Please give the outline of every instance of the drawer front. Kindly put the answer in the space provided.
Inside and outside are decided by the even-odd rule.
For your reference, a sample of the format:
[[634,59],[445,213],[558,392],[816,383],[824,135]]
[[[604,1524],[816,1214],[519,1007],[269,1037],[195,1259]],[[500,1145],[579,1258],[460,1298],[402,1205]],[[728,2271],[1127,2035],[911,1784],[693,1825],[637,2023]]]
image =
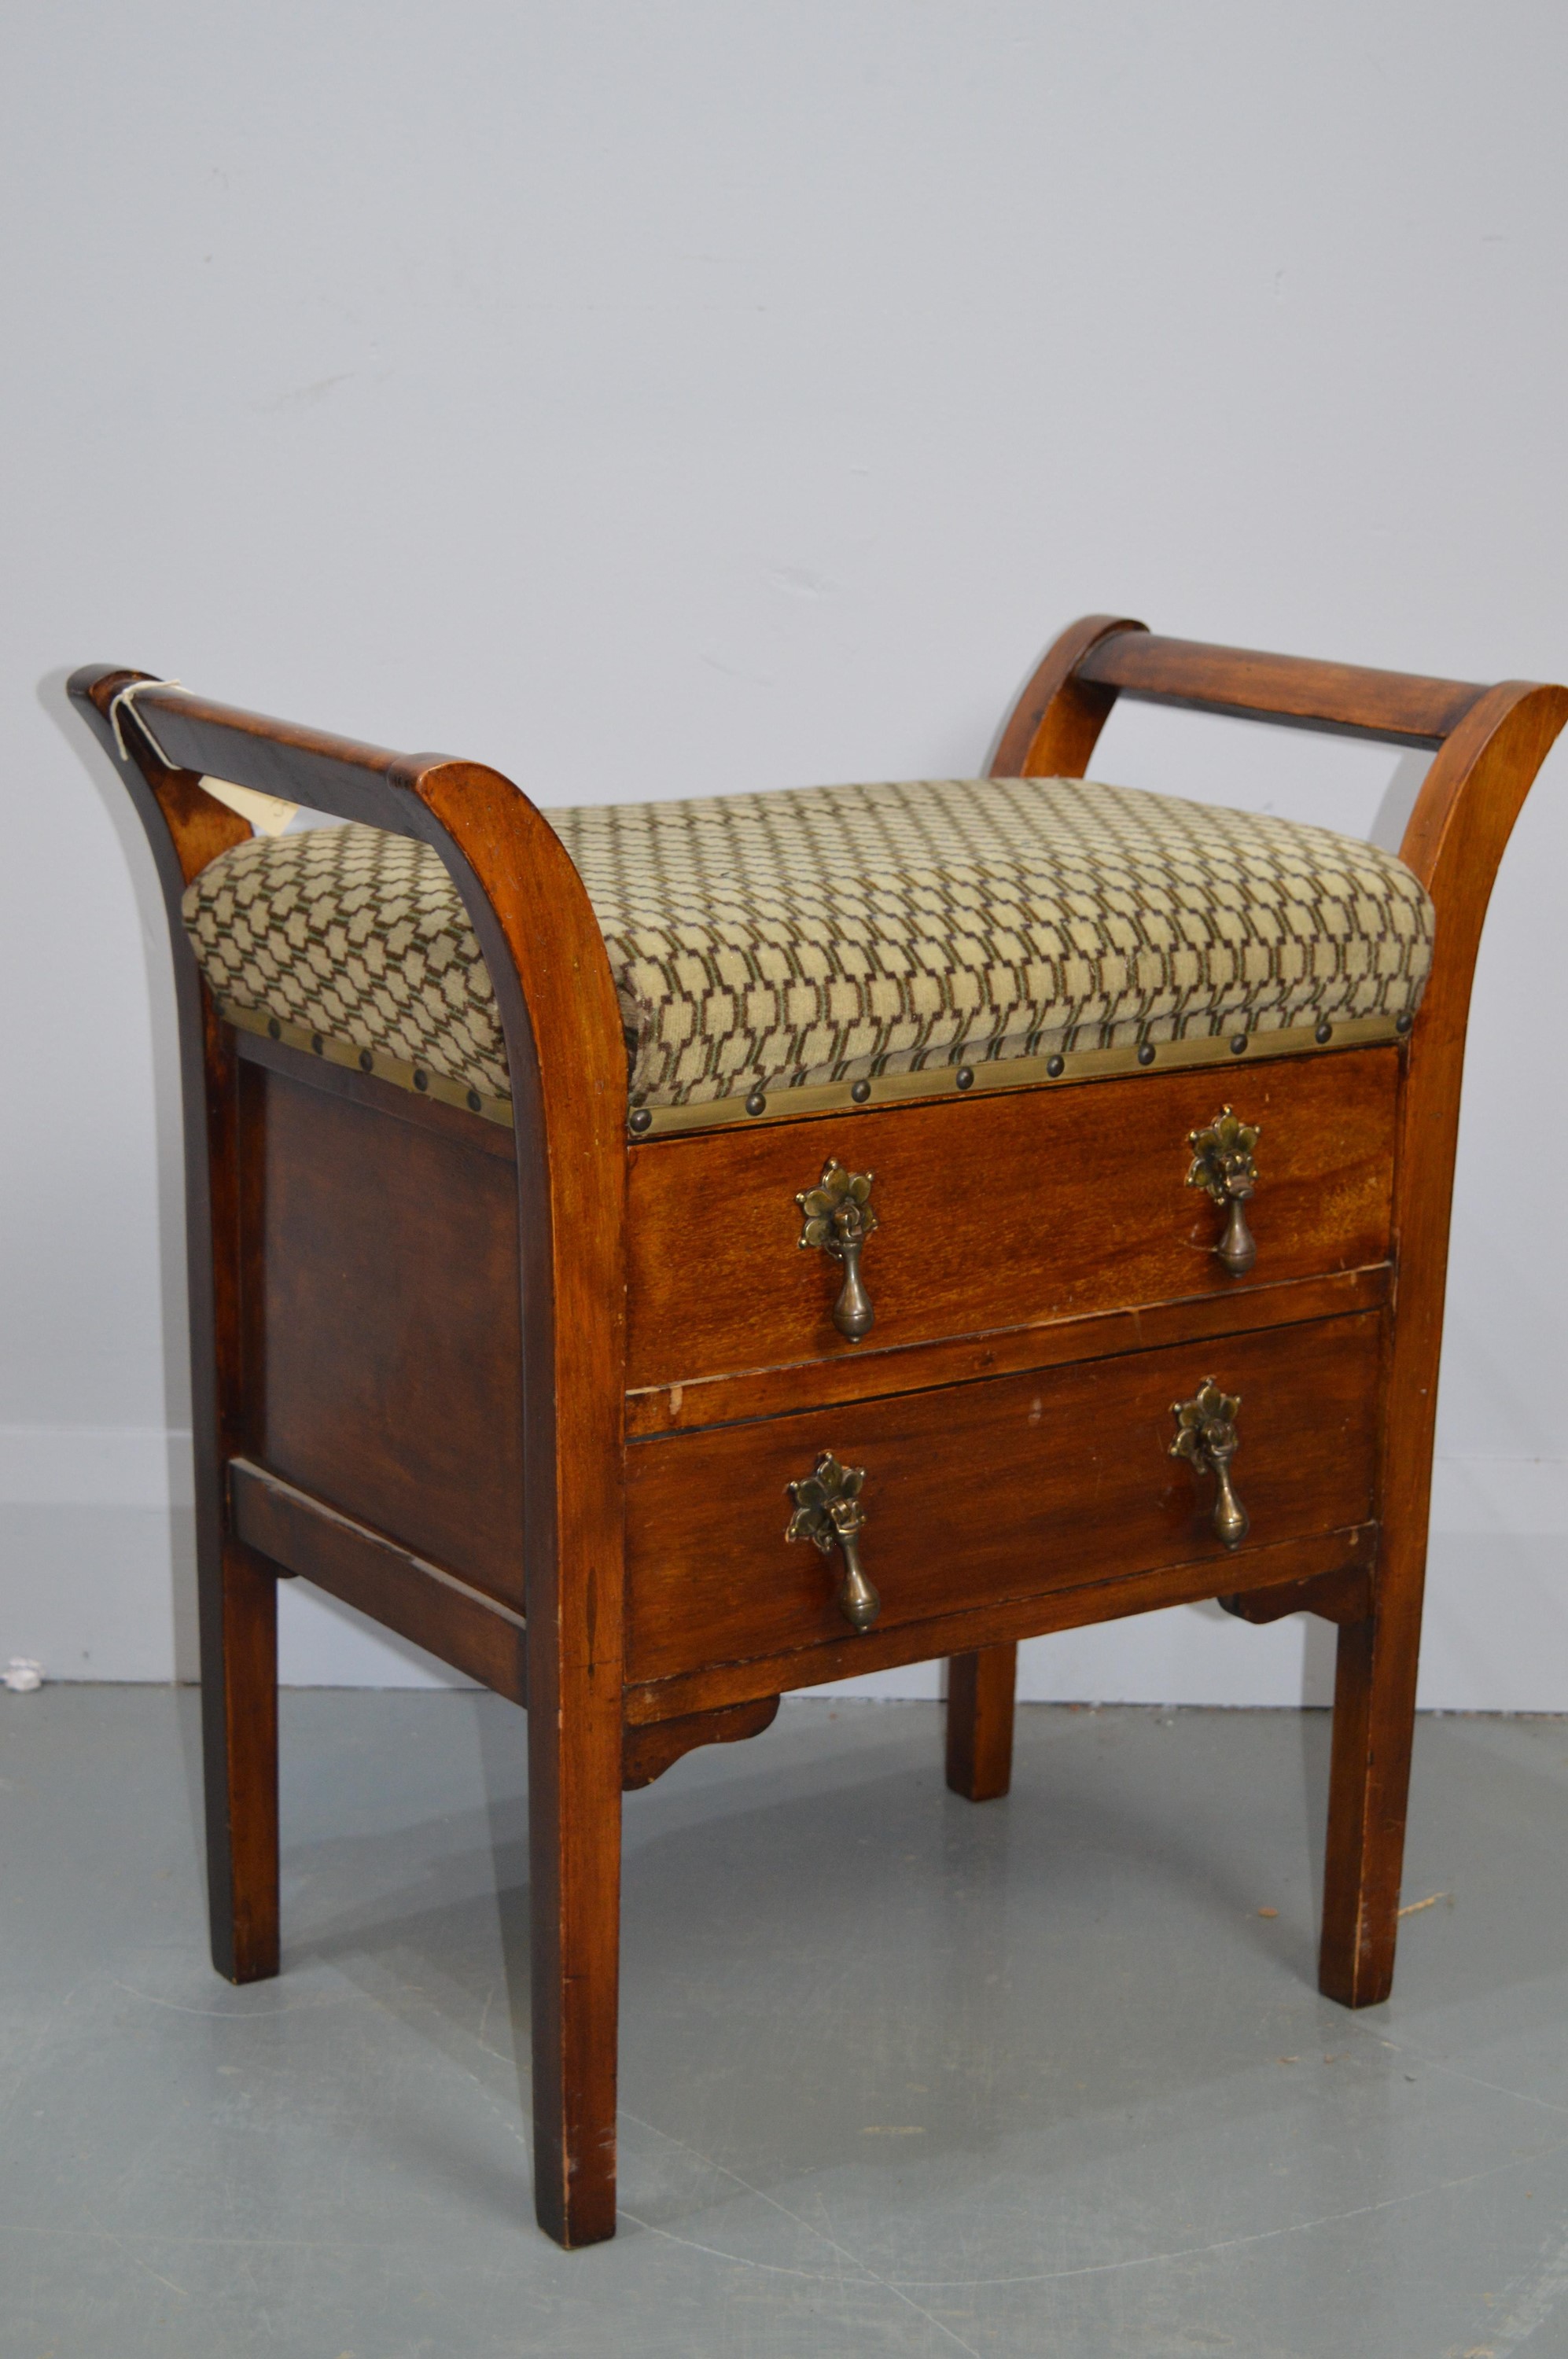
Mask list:
[[[1381,1049],[1079,1084],[660,1140],[631,1151],[627,1387],[634,1391],[686,1384],[730,1373],[823,1359],[1356,1268],[1384,1260],[1388,1249],[1398,1049]],[[850,1342],[833,1322],[844,1266],[822,1250],[802,1250],[797,1193],[813,1189],[828,1158],[875,1178],[870,1201],[878,1223],[863,1248],[862,1273],[876,1319],[868,1338]],[[1190,1133],[1210,1124],[1228,1100],[1242,1121],[1259,1126],[1258,1189],[1246,1208],[1258,1254],[1248,1276],[1231,1276],[1214,1254],[1226,1220],[1201,1188],[1187,1186]]]
[[[1369,1313],[1301,1326],[637,1443],[627,1451],[628,1679],[638,1682],[844,1641],[850,1630],[836,1599],[844,1560],[784,1537],[791,1511],[786,1485],[810,1475],[822,1451],[865,1471],[860,1557],[881,1599],[877,1630],[1165,1566],[1214,1559],[1216,1593],[1245,1586],[1248,1550],[1367,1522],[1373,1514],[1381,1315]],[[1232,1481],[1251,1521],[1246,1543],[1227,1550],[1214,1531],[1216,1482],[1169,1452],[1177,1430],[1171,1404],[1194,1397],[1206,1376],[1241,1401]]]

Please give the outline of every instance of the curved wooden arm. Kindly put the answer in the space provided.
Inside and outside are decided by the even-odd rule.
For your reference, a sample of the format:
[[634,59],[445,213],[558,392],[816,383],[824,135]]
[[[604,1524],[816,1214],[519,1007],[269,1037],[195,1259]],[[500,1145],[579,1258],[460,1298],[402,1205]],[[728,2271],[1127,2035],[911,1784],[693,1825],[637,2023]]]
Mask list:
[[1082,777],[1117,697],[1116,689],[1087,681],[1080,674],[1085,659],[1105,640],[1121,634],[1145,634],[1148,626],[1130,619],[1092,614],[1069,626],[1053,643],[1024,687],[999,730],[986,765],[991,777]]
[[[249,827],[201,787],[206,775],[427,842],[443,858],[476,929],[496,993],[521,1133],[529,1116],[560,1125],[559,1138],[583,1129],[594,1147],[624,1148],[625,1049],[617,1001],[602,934],[580,877],[555,831],[517,787],[492,769],[435,755],[406,755],[317,732],[152,685],[137,697],[123,726],[129,755],[121,756],[108,717],[118,690],[147,676],[123,669],[88,668],[71,676],[71,692],[136,800],[160,867],[177,951],[184,943],[179,893],[218,852],[248,837]],[[589,1206],[574,1203],[574,1228]]]
[[1142,701],[1270,721],[1278,724],[1423,748],[1440,745],[1486,690],[1478,685],[1140,634],[1095,642],[1078,667],[1078,681]]
[[[560,838],[521,791],[494,770],[437,756],[402,756],[154,687],[136,700],[154,734],[127,723],[123,759],[107,717],[115,692],[145,674],[97,666],[75,673],[69,690],[136,804],[159,870],[175,956],[185,1077],[192,1286],[198,1301],[212,1295],[212,1223],[233,1218],[232,1208],[211,1202],[212,1174],[223,1158],[207,1151],[226,1056],[182,926],[183,886],[221,851],[249,837],[249,827],[201,788],[203,773],[427,842],[445,862],[474,926],[495,994],[511,1077],[519,1190],[525,1377],[525,1563],[531,1704],[557,1722],[563,1678],[620,1690],[620,1452],[624,1386],[626,1049],[605,947],[584,887]],[[224,1377],[197,1360],[198,1416],[217,1461],[225,1454]],[[539,1923],[553,1921],[547,1893],[535,1900]]]
[[1443,745],[1487,690],[1483,685],[1354,667],[1160,636],[1130,619],[1092,615],[1069,627],[1051,647],[1003,724],[989,766],[989,775],[1082,777],[1117,697],[1267,721],[1286,726],[1428,749]]
[[[1395,1241],[1399,1262],[1399,1343],[1391,1371],[1387,1433],[1402,1463],[1422,1467],[1430,1458],[1435,1415],[1436,1372],[1445,1291],[1446,1255],[1467,1020],[1475,962],[1491,890],[1513,825],[1537,772],[1568,718],[1568,690],[1557,686],[1508,681],[1479,693],[1443,745],[1431,766],[1401,842],[1400,856],[1427,887],[1437,911],[1433,963],[1409,1047],[1396,1148]],[[1425,1548],[1425,1481],[1411,1477],[1404,1490],[1393,1481],[1388,1515],[1399,1517],[1402,1542]]]
[[1526,681],[1493,687],[1220,647],[1151,635],[1139,622],[1092,615],[1070,626],[1055,642],[1009,713],[998,738],[990,775],[1082,777],[1117,696],[1438,751],[1400,845],[1401,856],[1427,887],[1439,912],[1437,955],[1418,1025],[1416,1066],[1422,1071],[1443,1062],[1456,1110],[1459,1057],[1482,923],[1501,855],[1530,785],[1568,715],[1568,690]]

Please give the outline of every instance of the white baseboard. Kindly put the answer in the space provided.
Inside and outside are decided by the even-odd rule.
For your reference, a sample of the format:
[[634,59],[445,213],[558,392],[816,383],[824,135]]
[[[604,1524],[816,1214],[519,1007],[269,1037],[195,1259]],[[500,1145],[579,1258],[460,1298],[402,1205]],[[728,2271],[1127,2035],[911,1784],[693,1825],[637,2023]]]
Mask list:
[[[189,1437],[150,1429],[0,1426],[0,1663],[15,1655],[39,1659],[49,1679],[158,1681],[196,1674]],[[1420,1702],[1430,1709],[1568,1712],[1568,1461],[1443,1457],[1437,1462]],[[1031,1640],[1022,1650],[1018,1693],[1029,1700],[1246,1705],[1325,1703],[1332,1698],[1333,1631],[1301,1617],[1254,1629],[1208,1603]],[[469,1682],[303,1583],[282,1584],[279,1609],[279,1674],[286,1686],[440,1687]],[[941,1666],[925,1664],[840,1684],[833,1693],[914,1697],[941,1693]]]

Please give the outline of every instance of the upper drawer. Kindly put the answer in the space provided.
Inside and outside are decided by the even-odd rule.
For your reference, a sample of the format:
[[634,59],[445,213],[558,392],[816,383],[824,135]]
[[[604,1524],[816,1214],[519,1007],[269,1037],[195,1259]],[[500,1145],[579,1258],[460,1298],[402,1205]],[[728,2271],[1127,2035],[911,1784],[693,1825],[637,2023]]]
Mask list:
[[[634,1147],[630,1157],[628,1388],[633,1390],[1244,1288],[1367,1266],[1388,1254],[1398,1049],[1388,1048],[1032,1090],[659,1140]],[[832,1321],[844,1268],[822,1250],[801,1250],[797,1194],[815,1186],[829,1158],[875,1179],[870,1201],[878,1223],[863,1249],[862,1274],[876,1318],[867,1341],[848,1342]],[[1214,1253],[1225,1220],[1201,1189],[1187,1186],[1190,1133],[1210,1124],[1228,1100],[1242,1121],[1259,1126],[1258,1185],[1246,1210],[1258,1252],[1250,1277],[1231,1277]]]

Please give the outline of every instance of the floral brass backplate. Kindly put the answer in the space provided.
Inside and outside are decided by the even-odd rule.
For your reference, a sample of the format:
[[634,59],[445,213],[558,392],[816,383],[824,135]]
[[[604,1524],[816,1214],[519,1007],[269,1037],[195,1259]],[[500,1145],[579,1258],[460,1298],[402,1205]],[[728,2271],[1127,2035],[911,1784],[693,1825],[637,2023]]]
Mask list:
[[803,1215],[800,1249],[820,1249],[842,1265],[845,1277],[833,1311],[833,1323],[849,1341],[859,1342],[874,1325],[874,1310],[861,1276],[860,1262],[863,1245],[879,1223],[869,1200],[875,1174],[852,1172],[833,1158],[827,1160],[818,1186],[797,1194],[794,1201]]
[[858,1536],[866,1519],[859,1497],[865,1480],[865,1469],[843,1465],[830,1451],[822,1451],[811,1474],[787,1485],[795,1508],[785,1536],[788,1541],[810,1540],[823,1556],[831,1555],[836,1544],[843,1551],[845,1568],[836,1596],[837,1606],[858,1634],[865,1635],[881,1612],[878,1593],[866,1577],[858,1556]]
[[1257,1247],[1243,1209],[1259,1182],[1253,1153],[1260,1135],[1259,1126],[1241,1122],[1227,1104],[1207,1127],[1188,1134],[1192,1156],[1185,1184],[1204,1189],[1217,1206],[1227,1212],[1226,1225],[1214,1250],[1225,1268],[1233,1276],[1245,1276],[1257,1259]]
[[1193,1399],[1172,1404],[1171,1412],[1178,1423],[1169,1454],[1185,1458],[1196,1472],[1212,1472],[1216,1481],[1216,1496],[1210,1521],[1216,1536],[1227,1549],[1239,1546],[1249,1531],[1249,1517],[1235,1490],[1229,1466],[1238,1446],[1236,1425],[1241,1397],[1225,1395],[1213,1377],[1205,1377]]

